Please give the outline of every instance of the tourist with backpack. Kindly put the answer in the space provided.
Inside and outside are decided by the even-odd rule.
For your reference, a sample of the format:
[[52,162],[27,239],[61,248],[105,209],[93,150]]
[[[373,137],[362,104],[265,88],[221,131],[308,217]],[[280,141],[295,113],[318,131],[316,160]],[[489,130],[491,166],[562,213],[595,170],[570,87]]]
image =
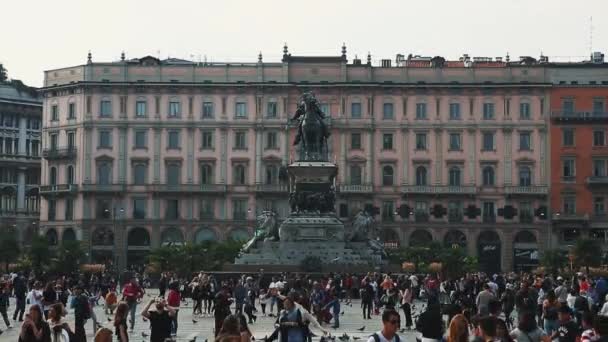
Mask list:
[[89,302],[89,298],[83,294],[84,289],[82,285],[78,284],[74,289],[74,296],[71,302],[71,306],[74,310],[75,327],[74,332],[74,337],[77,342],[86,342],[86,334],[84,326],[85,326],[86,322],[91,316],[91,308]]
[[400,325],[400,316],[398,312],[392,309],[388,309],[383,312],[382,316],[382,320],[383,326],[382,330],[375,333],[370,336],[367,342],[400,342],[402,339],[397,335]]

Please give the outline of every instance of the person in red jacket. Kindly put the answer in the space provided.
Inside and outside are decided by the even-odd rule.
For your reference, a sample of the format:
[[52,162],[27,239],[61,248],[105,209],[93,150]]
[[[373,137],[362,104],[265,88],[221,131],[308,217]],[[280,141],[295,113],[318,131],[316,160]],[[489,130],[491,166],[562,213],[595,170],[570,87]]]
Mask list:
[[139,285],[136,278],[132,278],[130,282],[123,288],[123,301],[126,301],[129,306],[130,316],[130,330],[132,331],[134,328],[135,319],[136,307],[139,301],[143,296],[145,292]]
[[174,310],[175,314],[172,316],[172,320],[171,331],[172,335],[176,335],[178,326],[178,316],[179,308],[181,300],[181,296],[179,290],[179,284],[177,281],[169,284],[169,291],[167,295],[167,304],[170,308]]

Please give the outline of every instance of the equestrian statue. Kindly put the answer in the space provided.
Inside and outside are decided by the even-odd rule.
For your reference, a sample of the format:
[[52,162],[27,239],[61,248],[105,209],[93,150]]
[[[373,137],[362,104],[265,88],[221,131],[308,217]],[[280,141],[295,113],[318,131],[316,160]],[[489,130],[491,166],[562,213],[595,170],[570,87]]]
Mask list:
[[305,92],[301,97],[300,102],[294,115],[290,121],[292,122],[297,120],[298,124],[298,131],[294,141],[293,145],[301,145],[301,156],[303,160],[323,160],[327,158],[322,155],[324,150],[327,146],[327,139],[330,134],[328,129],[323,120],[326,116],[321,110],[317,100],[312,92]]

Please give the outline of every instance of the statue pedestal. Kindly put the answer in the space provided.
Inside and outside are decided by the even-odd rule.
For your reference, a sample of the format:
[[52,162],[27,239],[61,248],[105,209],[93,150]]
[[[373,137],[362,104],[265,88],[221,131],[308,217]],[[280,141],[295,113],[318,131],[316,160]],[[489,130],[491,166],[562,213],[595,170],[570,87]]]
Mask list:
[[279,229],[280,239],[282,241],[345,241],[344,224],[333,215],[316,216],[311,214],[293,214],[281,224]]
[[268,241],[258,244],[257,248],[253,248],[246,254],[244,254],[235,260],[235,264],[240,265],[283,265],[296,266],[300,265],[305,258],[311,256],[319,257],[324,265],[358,266],[373,267],[382,265],[382,256],[374,251],[365,243],[346,243],[342,241],[309,241],[301,240],[299,241],[282,241],[274,242]]

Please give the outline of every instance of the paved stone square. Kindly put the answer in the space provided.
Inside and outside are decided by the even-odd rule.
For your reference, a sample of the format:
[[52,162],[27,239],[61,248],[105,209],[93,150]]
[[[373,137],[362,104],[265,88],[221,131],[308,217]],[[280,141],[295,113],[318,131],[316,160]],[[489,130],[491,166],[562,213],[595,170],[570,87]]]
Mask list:
[[[356,300],[350,305],[342,304],[343,314],[340,318],[340,329],[332,329],[331,324],[324,327],[334,336],[341,336],[345,333],[357,340],[364,340],[370,335],[381,328],[381,317],[372,315],[372,320],[363,320],[361,312],[360,301]],[[213,341],[213,332],[214,322],[213,317],[192,317],[192,299],[186,303],[182,303],[179,314],[177,341],[189,341],[189,337],[194,334],[198,337],[195,341]],[[260,312],[256,323],[249,325],[255,337],[258,341],[271,334],[274,329],[275,317],[262,317]],[[144,308],[141,303],[137,308],[138,312],[134,331],[130,333],[130,341],[148,341],[150,337],[143,337],[143,334],[150,335],[149,322],[144,322],[139,313]],[[0,341],[17,341],[20,328],[19,322],[12,322],[13,328],[7,330],[3,322],[0,322],[0,327],[4,332],[0,337]],[[114,330],[112,324],[103,311],[103,305],[95,307],[95,312],[100,323],[104,326]],[[93,341],[93,323],[90,319],[85,327],[89,341]],[[399,334],[408,341],[414,341],[415,333],[410,331]],[[159,292],[155,289],[148,289],[143,304]],[[69,310],[67,317],[68,322],[73,326],[73,311]],[[14,308],[14,298],[11,298],[11,306],[8,314],[11,319]],[[406,322],[402,311],[401,312],[402,322]],[[357,330],[365,326],[363,331]],[[316,336],[315,341],[320,338]]]

